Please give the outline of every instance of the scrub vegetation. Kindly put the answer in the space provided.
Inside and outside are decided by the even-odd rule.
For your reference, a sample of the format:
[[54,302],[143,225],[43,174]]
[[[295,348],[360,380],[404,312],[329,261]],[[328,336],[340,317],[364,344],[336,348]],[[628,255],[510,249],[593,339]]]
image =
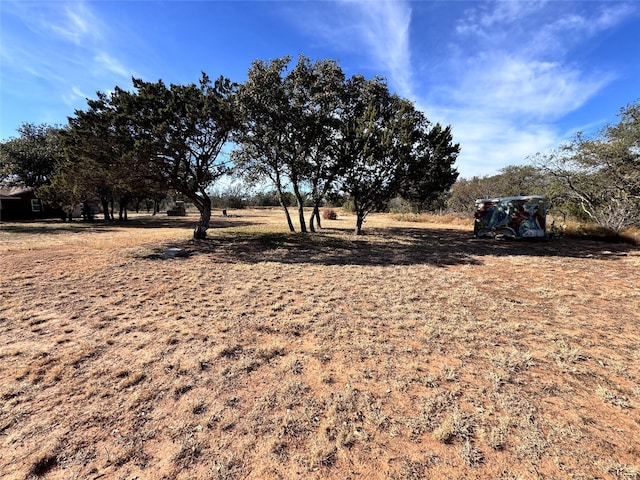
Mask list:
[[472,239],[472,222],[407,222],[388,214],[370,214],[363,235],[352,236],[353,218],[341,211],[316,234],[290,234],[278,210],[246,210],[214,219],[206,240],[192,240],[192,222],[180,217],[132,216],[127,224],[71,222],[3,223],[0,230],[0,477],[8,479],[44,478],[51,479],[270,479],[567,478],[639,479],[640,472],[640,252],[634,245],[563,237],[538,243]]

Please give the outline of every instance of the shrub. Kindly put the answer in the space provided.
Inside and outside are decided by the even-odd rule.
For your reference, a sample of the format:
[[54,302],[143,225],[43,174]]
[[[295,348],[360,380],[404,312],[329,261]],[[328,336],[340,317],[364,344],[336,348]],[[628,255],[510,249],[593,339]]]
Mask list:
[[350,213],[354,213],[355,211],[355,204],[352,198],[348,198],[342,205],[343,212],[344,211]]
[[328,220],[336,220],[337,218],[337,214],[335,210],[331,209],[325,209],[327,210],[323,210],[322,217],[323,219]]
[[414,209],[411,203],[405,200],[400,197],[393,198],[395,199],[390,200],[387,207],[389,212],[397,214],[404,214],[413,213]]

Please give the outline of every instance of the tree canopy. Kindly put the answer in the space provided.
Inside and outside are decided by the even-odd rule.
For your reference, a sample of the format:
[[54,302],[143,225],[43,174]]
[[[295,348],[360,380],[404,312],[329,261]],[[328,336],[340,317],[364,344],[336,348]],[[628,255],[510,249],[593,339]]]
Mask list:
[[[450,187],[458,175],[453,166],[460,148],[453,142],[451,128],[433,124],[409,101],[391,93],[385,81],[379,78],[368,80],[359,74],[347,79],[337,62],[329,59],[312,61],[301,54],[293,65],[289,56],[269,61],[256,60],[249,70],[247,81],[238,86],[222,76],[213,82],[204,72],[198,84],[171,85],[134,78],[131,92],[116,86],[110,93],[98,92],[96,99],[88,99],[86,110],[77,110],[65,130],[54,136],[61,157],[49,163],[31,152],[27,159],[11,165],[2,169],[37,186],[51,184],[42,192],[60,204],[74,205],[91,200],[101,201],[106,220],[113,220],[113,203],[120,204],[120,218],[126,217],[126,206],[132,199],[169,190],[179,193],[199,210],[200,217],[194,233],[196,238],[204,238],[211,219],[211,188],[220,177],[232,171],[254,184],[271,183],[277,193],[291,232],[295,229],[287,208],[291,195],[296,201],[300,231],[307,232],[304,206],[312,206],[309,228],[312,232],[321,221],[319,209],[328,195],[348,195],[356,207],[356,233],[360,233],[363,221],[370,212],[383,209],[392,197],[399,195],[423,205]],[[49,145],[40,138],[49,139],[46,128],[26,127],[21,138],[3,145],[3,155],[16,145],[25,149],[36,142],[40,147]],[[222,158],[223,146],[232,145],[231,163]]]
[[640,225],[640,103],[636,102],[620,110],[620,123],[606,126],[592,138],[585,137],[582,133],[578,133],[570,143],[547,155],[539,155],[535,160],[536,164],[557,182],[561,190],[557,203],[563,203],[573,209],[574,213],[611,230],[618,231],[630,225]]
[[10,139],[0,144],[0,182],[12,184],[21,184],[25,186],[37,188],[49,183],[57,164],[63,157],[62,149],[59,140],[59,135],[61,128],[44,124],[38,125],[30,123],[24,123],[18,129],[19,137]]
[[439,124],[433,127],[421,111],[416,110],[411,102],[390,93],[386,84],[382,79],[367,80],[360,76],[354,76],[347,83],[347,101],[344,108],[344,117],[340,127],[337,151],[345,170],[340,179],[341,189],[349,195],[353,202],[356,215],[356,234],[361,233],[363,222],[369,213],[383,209],[390,200],[397,195],[423,204],[451,186],[457,177],[453,164],[459,151],[459,145],[453,145],[450,127],[443,129]]
[[134,139],[134,157],[151,179],[179,192],[192,202],[201,214],[194,233],[195,238],[205,238],[211,216],[211,201],[207,190],[219,178],[229,171],[229,165],[220,158],[222,150],[236,126],[236,118],[233,106],[236,86],[228,78],[220,77],[213,83],[204,72],[198,84],[165,86],[162,81],[151,83],[136,79],[132,80],[137,93],[122,93],[122,111],[130,123],[131,134]]
[[155,196],[162,191],[174,190],[190,200],[200,212],[200,218],[194,232],[195,238],[205,238],[211,215],[211,201],[207,190],[221,176],[229,171],[229,165],[221,160],[221,151],[236,126],[233,98],[236,85],[222,76],[213,83],[204,72],[198,84],[166,86],[162,80],[153,83],[133,78],[134,91],[125,91],[117,86],[111,94],[99,93],[97,100],[88,100],[88,107],[85,111],[79,110],[69,121],[70,128],[63,136],[67,161],[57,172],[55,183],[57,189],[73,194],[69,201],[77,201],[92,194],[98,196],[103,203],[104,212],[108,211],[107,202],[117,196],[122,206],[136,194]]
[[[308,197],[314,206],[309,228],[314,229],[314,217],[320,223],[318,210],[323,200],[330,192],[340,190],[352,198],[356,211],[356,232],[360,233],[366,215],[375,210],[382,209],[392,197],[404,191],[412,200],[427,201],[450,186],[457,176],[453,164],[459,151],[459,145],[452,145],[451,127],[431,126],[425,116],[408,101],[390,93],[383,79],[367,80],[359,74],[347,80],[336,62],[329,60],[313,62],[301,55],[295,68],[288,72],[289,56],[268,62],[256,61],[250,69],[247,82],[239,87],[238,102],[243,125],[235,138],[239,148],[234,153],[235,163],[247,177],[256,180],[268,179],[282,198],[288,185],[292,189],[296,200],[301,231],[307,231],[303,208]],[[294,229],[286,204],[281,202],[290,230]]]

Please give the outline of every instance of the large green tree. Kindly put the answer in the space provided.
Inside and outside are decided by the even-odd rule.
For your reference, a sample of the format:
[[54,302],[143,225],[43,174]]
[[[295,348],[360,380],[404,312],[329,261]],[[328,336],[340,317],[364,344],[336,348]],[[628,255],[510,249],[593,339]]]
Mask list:
[[360,235],[365,219],[369,213],[383,209],[391,199],[398,195],[422,202],[426,202],[450,187],[457,177],[453,164],[459,151],[459,146],[453,144],[450,127],[443,128],[438,124],[433,128],[422,112],[418,111],[411,102],[390,93],[385,82],[378,78],[367,80],[358,74],[347,81],[345,92],[345,103],[338,136],[337,151],[345,170],[341,177],[341,189],[352,198],[356,215],[355,233]]
[[355,234],[360,234],[366,216],[373,211],[382,209],[392,197],[398,194],[404,178],[403,172],[411,147],[410,137],[413,121],[413,109],[410,103],[390,94],[386,83],[380,79],[367,80],[359,75],[351,78],[347,83],[344,113],[339,134],[338,153],[347,167],[341,179],[341,188],[353,201],[356,218]]
[[237,89],[237,107],[240,118],[240,126],[234,140],[239,147],[232,152],[232,158],[238,172],[251,184],[259,184],[266,179],[274,186],[280,205],[283,210],[290,232],[295,231],[286,200],[286,186],[288,181],[286,157],[290,155],[287,149],[287,140],[291,115],[291,108],[283,77],[290,61],[290,57],[284,57],[268,62],[260,60],[254,61],[249,71],[247,80]]
[[[293,69],[289,70],[290,57],[284,57],[269,62],[255,61],[249,72],[247,81],[238,89],[238,105],[242,115],[242,127],[235,140],[239,148],[233,155],[238,168],[245,176],[256,180],[267,179],[273,184],[280,197],[290,230],[295,230],[284,199],[285,192],[290,187],[296,200],[300,230],[305,233],[307,229],[303,208],[309,194],[313,198],[315,219],[319,218],[318,208],[332,184],[338,170],[336,159],[332,152],[341,104],[344,75],[336,62],[331,60],[320,60],[313,62],[301,55]],[[312,216],[309,228],[314,229]]]
[[116,129],[125,129],[131,140],[132,147],[128,156],[128,163],[132,171],[140,172],[155,185],[163,185],[167,190],[172,189],[184,196],[198,209],[200,216],[194,231],[194,238],[205,238],[211,220],[211,202],[208,191],[217,179],[229,172],[229,164],[222,159],[222,151],[236,125],[233,99],[236,87],[229,79],[221,77],[212,82],[204,72],[198,84],[166,86],[163,81],[147,82],[140,79],[132,79],[135,91],[131,92],[116,89],[110,100],[110,105],[116,113],[114,123]]
[[38,125],[30,123],[24,123],[18,129],[19,136],[0,143],[0,182],[7,184],[14,184],[37,188],[49,183],[57,164],[62,160],[63,156],[60,140],[61,128],[44,124]]
[[401,196],[416,206],[419,211],[428,206],[452,186],[458,177],[458,173],[454,165],[460,150],[459,144],[454,144],[450,125],[444,128],[438,123],[432,126],[423,113],[416,110],[415,114],[417,118],[414,133],[413,152],[404,172],[405,178],[401,188]]

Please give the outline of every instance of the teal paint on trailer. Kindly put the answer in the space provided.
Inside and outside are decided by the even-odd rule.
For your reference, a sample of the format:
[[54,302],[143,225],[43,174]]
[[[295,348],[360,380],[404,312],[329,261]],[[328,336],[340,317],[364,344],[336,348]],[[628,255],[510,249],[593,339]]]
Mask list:
[[546,217],[549,203],[545,197],[537,195],[525,196],[500,197],[475,200],[474,237],[538,238],[546,238]]

